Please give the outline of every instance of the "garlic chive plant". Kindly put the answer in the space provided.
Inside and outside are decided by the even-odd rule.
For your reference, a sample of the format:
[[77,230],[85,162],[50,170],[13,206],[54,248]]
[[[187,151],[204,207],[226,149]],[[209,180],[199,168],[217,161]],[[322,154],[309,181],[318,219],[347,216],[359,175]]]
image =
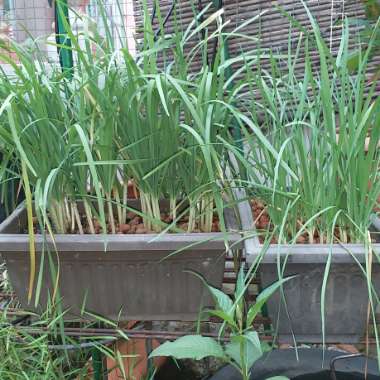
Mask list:
[[[228,190],[222,162],[226,162],[226,147],[221,140],[231,141],[230,130],[234,116],[233,107],[241,83],[237,81],[235,88],[228,82],[226,72],[237,59],[226,60],[223,45],[225,38],[220,11],[216,12],[200,23],[200,19],[206,8],[184,31],[169,35],[160,34],[155,41],[149,16],[145,17],[143,49],[133,58],[125,45],[121,50],[114,50],[110,32],[101,37],[96,31],[78,36],[66,24],[75,59],[75,66],[69,78],[56,64],[47,62],[37,48],[30,51],[15,43],[3,47],[13,51],[19,60],[18,64],[3,56],[13,67],[15,75],[9,79],[3,72],[0,81],[8,96],[2,103],[0,139],[6,157],[14,157],[19,173],[23,167],[23,179],[28,181],[32,192],[35,212],[42,230],[52,233],[116,233],[131,219],[131,211],[143,218],[144,232],[208,232],[225,229],[223,214],[224,203],[222,197]],[[196,56],[205,56],[216,39],[218,48],[211,68],[203,58],[203,65],[194,71],[192,63]],[[141,203],[141,212],[131,207],[128,198],[128,185],[132,181],[137,187]],[[200,31],[212,24],[216,26],[216,31],[207,33],[208,39],[196,41],[188,52],[186,46],[200,36]],[[169,210],[162,208],[161,200],[168,200]],[[214,220],[217,212],[219,223]],[[109,21],[104,20],[106,30]]]
[[[365,48],[360,48],[360,62],[358,71],[354,76],[348,69],[350,54],[349,42],[350,37],[348,20],[343,23],[340,45],[336,56],[331,54],[314,19],[310,17],[314,32],[300,37],[294,50],[290,45],[288,58],[271,57],[269,68],[260,67],[256,72],[251,72],[251,93],[252,104],[249,112],[254,124],[259,125],[278,154],[274,156],[270,148],[264,145],[245,128],[245,154],[235,148],[236,157],[245,165],[249,181],[241,183],[252,196],[264,202],[274,228],[283,225],[284,229],[282,239],[294,243],[301,230],[307,232],[307,241],[311,243],[352,242],[362,242],[368,230],[380,196],[380,183],[379,179],[380,157],[379,143],[380,133],[380,100],[376,92],[376,84],[367,80],[368,62],[374,40]],[[311,50],[312,45],[318,52],[317,66],[313,60]],[[300,73],[297,69],[304,59],[304,71]],[[376,36],[378,24],[372,34]]]

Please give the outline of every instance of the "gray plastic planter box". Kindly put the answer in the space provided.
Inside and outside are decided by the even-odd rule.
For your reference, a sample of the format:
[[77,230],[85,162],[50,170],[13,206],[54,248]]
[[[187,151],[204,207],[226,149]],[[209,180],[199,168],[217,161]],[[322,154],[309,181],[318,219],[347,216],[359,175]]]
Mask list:
[[[278,262],[282,264],[287,256],[287,262],[284,276],[297,275],[297,277],[286,283],[283,288],[288,314],[281,293],[277,292],[268,302],[267,309],[280,342],[293,343],[292,330],[298,342],[322,342],[321,295],[322,283],[326,265],[330,250],[330,245],[312,244],[298,244],[289,246],[270,245],[261,260],[260,268],[261,286],[264,288],[278,280]],[[362,271],[351,254],[365,267],[366,254],[363,244],[347,244],[343,246],[337,244],[332,247],[332,262],[328,279],[325,303],[325,331],[327,343],[346,342],[358,342],[364,336],[367,316],[368,298],[368,291],[366,279]],[[264,250],[256,239],[250,239],[245,241],[245,247],[248,263],[252,263]],[[372,283],[377,292],[380,290],[380,266],[374,253],[373,258]],[[245,218],[244,229],[249,230],[253,227],[252,215],[248,215],[250,211],[245,210]],[[380,253],[380,244],[373,244],[373,251]]]
[[[223,278],[225,263],[225,244],[222,233],[184,233],[182,234],[166,234],[158,239],[152,240],[158,235],[106,235],[107,248],[105,253],[105,241],[102,235],[55,235],[55,241],[58,249],[60,262],[60,294],[64,308],[70,308],[69,316],[79,315],[85,298],[85,309],[111,319],[130,320],[196,320],[202,307],[214,305],[203,283],[194,275],[184,271],[189,270],[199,273],[213,286],[221,287]],[[0,254],[5,259],[11,284],[23,308],[34,310],[27,302],[27,293],[29,274],[29,245],[28,235],[19,233],[20,229],[26,222],[25,209],[19,208],[0,225]],[[48,265],[47,255],[45,255],[45,266],[40,309],[45,310],[48,296],[48,290],[52,292],[52,283]],[[40,263],[43,239],[41,235],[36,235],[37,262]],[[238,241],[241,236],[231,233],[228,240],[232,243]],[[171,252],[193,245],[185,250],[164,260]],[[48,242],[49,249],[54,253],[51,241]],[[236,221],[231,220],[232,224],[236,225]]]

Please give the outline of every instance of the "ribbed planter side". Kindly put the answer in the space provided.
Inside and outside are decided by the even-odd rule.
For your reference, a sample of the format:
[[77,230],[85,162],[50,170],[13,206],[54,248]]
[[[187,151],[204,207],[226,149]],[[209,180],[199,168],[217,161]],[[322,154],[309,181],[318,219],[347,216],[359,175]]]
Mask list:
[[[128,320],[196,320],[202,307],[208,307],[214,304],[204,285],[195,275],[187,271],[192,271],[202,275],[212,286],[221,287],[223,278],[225,263],[225,242],[223,233],[201,233],[185,234],[166,234],[159,238],[155,234],[137,235],[55,235],[55,241],[59,255],[60,270],[59,283],[60,295],[64,309],[69,308],[68,318],[80,314],[82,308],[111,319]],[[25,223],[25,211],[19,208],[5,221],[0,225],[0,255],[5,259],[12,286],[23,308],[35,310],[27,301],[29,271],[29,240],[27,235],[17,233]],[[48,241],[45,245],[44,276],[39,309],[45,310],[48,298],[48,292],[52,292],[53,284],[49,270],[47,248],[51,253],[51,257],[56,258],[52,242]],[[44,243],[41,235],[36,235],[37,262],[40,266]],[[236,234],[229,234],[229,243],[237,242],[241,237]],[[185,249],[179,253],[166,257],[180,249]]]
[[[302,342],[322,342],[321,293],[326,264],[330,248],[326,246],[316,245],[301,245],[285,247],[270,247],[264,256],[260,271],[261,279],[261,286],[266,287],[278,280],[278,256],[282,262],[289,255],[285,269],[284,276],[296,275],[298,276],[285,284],[284,289],[285,303],[279,291],[268,301],[268,311],[278,333],[280,342],[293,342],[292,331],[297,341]],[[341,247],[334,245],[332,249],[332,262],[329,272],[324,305],[325,311],[325,334],[326,342],[331,343],[359,342],[364,335],[366,323],[368,303],[368,289],[366,279],[361,269],[347,251]],[[347,245],[345,248],[351,251],[358,261],[365,265],[365,251],[362,245]],[[376,291],[380,291],[380,265],[377,263],[373,265],[372,276],[373,285]],[[380,246],[376,245],[374,249],[380,252]]]
[[[368,303],[368,292],[367,281],[358,262],[365,268],[366,256],[366,251],[363,244],[329,245],[314,244],[278,245],[271,245],[263,254],[263,248],[256,239],[248,239],[244,242],[247,261],[250,265],[261,256],[260,273],[261,287],[265,288],[279,279],[280,268],[285,264],[284,277],[296,275],[297,277],[287,282],[283,288],[283,297],[279,290],[268,302],[267,309],[280,342],[287,343],[293,343],[293,333],[297,342],[322,343],[321,291],[327,261],[330,254],[332,260],[329,272],[324,305],[325,327],[325,338],[327,343],[346,342],[358,342],[364,336],[366,323]],[[372,276],[372,284],[376,292],[380,292],[380,266],[375,255],[373,255]],[[243,229],[252,232],[253,226],[253,219],[250,209],[244,209]],[[372,244],[374,252],[380,253],[380,244]]]

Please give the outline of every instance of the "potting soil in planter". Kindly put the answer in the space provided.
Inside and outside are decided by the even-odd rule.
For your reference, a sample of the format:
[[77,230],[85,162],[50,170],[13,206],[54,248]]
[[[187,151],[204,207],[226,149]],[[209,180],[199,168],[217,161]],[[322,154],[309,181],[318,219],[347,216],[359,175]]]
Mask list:
[[[252,211],[255,227],[258,232],[264,232],[264,235],[263,233],[259,235],[259,239],[260,243],[264,243],[265,237],[265,232],[273,231],[273,224],[268,213],[267,208],[264,203],[256,199],[250,201]],[[320,237],[316,230],[313,237],[313,241],[310,241],[310,238],[307,232],[305,231],[297,238],[296,243],[299,244],[321,244]],[[350,236],[344,237],[344,239],[340,236],[341,230],[336,226],[334,234],[336,241],[342,241],[346,240],[349,244],[351,241]],[[271,241],[272,244],[276,244],[278,239],[274,236]],[[378,238],[376,233],[372,233],[373,239],[375,242]],[[291,240],[292,236],[287,236],[289,242]],[[300,229],[303,223],[300,221],[299,225]]]
[[[143,223],[143,217],[133,212],[128,212],[126,216],[126,223],[120,224],[116,224],[116,234],[154,234],[155,232],[146,228]],[[183,232],[187,232],[188,226],[188,217],[184,216],[176,222],[174,226],[178,228]],[[169,213],[161,213],[161,221],[167,225],[172,224],[173,220]],[[219,221],[216,214],[213,219],[212,228],[212,232],[220,232]],[[91,232],[86,219],[85,216],[81,216],[84,234],[91,234]],[[100,222],[97,220],[93,220],[96,234],[101,234],[102,230]],[[195,228],[191,233],[199,233],[203,232],[196,222]],[[40,231],[36,217],[34,220],[35,229],[35,233],[41,232]],[[112,230],[110,225],[108,222],[107,227],[107,232],[111,234]],[[173,229],[169,229],[167,233],[177,233],[180,231],[173,231]],[[79,234],[78,228],[70,232]],[[24,233],[29,232],[25,228]]]

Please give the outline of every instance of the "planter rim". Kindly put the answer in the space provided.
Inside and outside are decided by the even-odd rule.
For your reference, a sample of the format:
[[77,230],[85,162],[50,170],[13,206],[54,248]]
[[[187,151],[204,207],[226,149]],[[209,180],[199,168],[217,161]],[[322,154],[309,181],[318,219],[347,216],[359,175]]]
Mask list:
[[[325,263],[331,253],[333,263],[355,263],[356,260],[362,263],[364,262],[367,255],[364,244],[300,244],[288,245],[270,244],[266,251],[263,253],[263,245],[246,244],[246,253],[251,263],[262,254],[261,263],[277,263],[279,259],[282,261],[287,257],[287,263]],[[380,254],[380,243],[376,243],[371,245],[374,252]]]
[[[200,233],[198,234],[184,234],[173,236],[164,235],[158,239],[155,234],[113,235],[55,235],[54,240],[56,247],[59,252],[86,252],[103,251],[107,252],[112,251],[161,251],[174,250],[188,247],[200,250],[205,250],[225,248],[225,241],[223,233]],[[1,234],[0,230],[0,246],[2,251],[17,252],[23,251],[29,249],[29,236],[26,234]],[[53,241],[50,237],[45,239],[40,235],[35,235],[36,247],[37,251],[41,250],[44,244],[51,249],[54,247]],[[239,247],[238,243],[241,238],[239,234],[230,233],[227,240],[229,244],[233,243],[235,248]]]
[[[101,234],[97,235],[87,234],[82,235],[78,234],[54,234],[54,240],[55,246],[59,252],[63,252],[68,251],[72,252],[117,251],[158,251],[177,250],[188,247],[199,250],[222,249],[226,247],[226,243],[233,244],[236,249],[240,247],[244,244],[239,242],[242,236],[236,232],[224,232],[203,233],[166,233],[159,236],[159,234]],[[17,223],[17,219],[24,213],[25,209],[24,205],[21,205],[7,218],[0,225],[0,246],[2,251],[16,252],[29,250],[29,235],[16,233],[2,233],[9,227]],[[40,234],[35,234],[36,248],[37,251],[42,250],[44,245],[50,249],[54,248],[53,240],[50,236],[45,238]]]

